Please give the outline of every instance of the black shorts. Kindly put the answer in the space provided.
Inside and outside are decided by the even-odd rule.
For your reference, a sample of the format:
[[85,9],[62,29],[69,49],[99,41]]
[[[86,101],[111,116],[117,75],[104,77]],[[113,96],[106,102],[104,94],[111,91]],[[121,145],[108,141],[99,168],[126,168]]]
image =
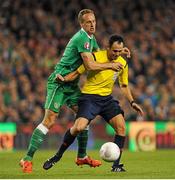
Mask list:
[[117,115],[122,114],[124,117],[124,113],[123,111],[119,105],[119,102],[112,97],[111,95],[105,96],[96,95],[92,94],[82,94],[78,102],[78,109],[77,118],[82,117],[83,117],[89,120],[90,121],[96,117],[98,115],[102,116],[103,117],[105,121],[110,122],[108,121]]

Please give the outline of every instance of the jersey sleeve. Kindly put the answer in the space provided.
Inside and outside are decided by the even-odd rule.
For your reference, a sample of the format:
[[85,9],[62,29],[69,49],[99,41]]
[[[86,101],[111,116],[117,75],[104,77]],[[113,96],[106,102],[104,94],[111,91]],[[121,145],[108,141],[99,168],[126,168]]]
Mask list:
[[77,68],[77,70],[79,74],[83,74],[85,72],[85,68],[83,64]]
[[123,85],[128,85],[128,65],[126,65],[123,70],[119,75],[118,80],[120,86]]

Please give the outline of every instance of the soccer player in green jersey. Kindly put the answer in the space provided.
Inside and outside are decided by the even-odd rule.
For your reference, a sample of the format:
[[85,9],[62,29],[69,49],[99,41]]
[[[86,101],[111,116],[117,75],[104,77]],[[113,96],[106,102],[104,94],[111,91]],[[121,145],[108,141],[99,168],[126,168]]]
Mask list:
[[[98,63],[94,61],[91,52],[97,50],[98,46],[94,34],[96,30],[96,21],[95,16],[93,11],[89,9],[84,9],[79,12],[78,16],[78,20],[81,28],[70,40],[66,47],[63,55],[60,61],[56,66],[54,72],[49,76],[47,84],[47,95],[45,103],[45,114],[42,122],[37,126],[33,132],[27,152],[24,158],[20,161],[20,165],[24,173],[32,173],[32,161],[34,154],[44,141],[46,135],[55,122],[58,115],[60,109],[63,104],[65,104],[71,108],[76,112],[77,106],[77,102],[80,95],[80,91],[78,85],[78,78],[71,82],[59,83],[56,77],[60,75],[64,76],[75,70],[80,66],[83,62],[87,70],[98,70],[111,69],[116,70],[120,68],[118,63]],[[91,159],[86,153],[86,148],[88,136],[88,129],[85,129],[78,137],[78,146],[79,144],[78,153],[78,157],[75,164],[80,165],[87,164],[92,167],[101,166],[101,161]]]

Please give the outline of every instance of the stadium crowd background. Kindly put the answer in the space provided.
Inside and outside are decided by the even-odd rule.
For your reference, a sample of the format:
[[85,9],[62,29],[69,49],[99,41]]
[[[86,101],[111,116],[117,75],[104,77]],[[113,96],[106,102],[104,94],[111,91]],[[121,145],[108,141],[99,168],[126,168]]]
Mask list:
[[[132,109],[126,99],[122,95],[116,83],[113,94],[118,99],[125,112],[125,116],[127,120],[167,121],[168,120],[175,121],[175,92],[174,94],[175,83],[175,23],[174,19],[175,15],[175,2],[172,0],[159,0],[155,1],[151,0],[109,0],[111,1],[103,0],[97,1],[89,0],[85,1],[75,0],[14,0],[2,0],[0,3],[0,122],[4,122],[29,123],[38,124],[43,118],[46,84],[48,76],[53,70],[54,66],[59,60],[66,45],[70,38],[79,28],[77,17],[78,12],[83,8],[89,8],[95,11],[97,22],[97,31],[96,36],[101,48],[105,48],[108,37],[113,33],[117,33],[123,36],[127,45],[132,51],[132,58],[130,62],[129,78],[132,91],[138,102],[142,104],[145,112],[145,117],[140,119]],[[63,107],[58,118],[58,123],[65,124],[74,119],[73,112],[64,106]],[[85,76],[81,76],[81,83],[85,80]]]

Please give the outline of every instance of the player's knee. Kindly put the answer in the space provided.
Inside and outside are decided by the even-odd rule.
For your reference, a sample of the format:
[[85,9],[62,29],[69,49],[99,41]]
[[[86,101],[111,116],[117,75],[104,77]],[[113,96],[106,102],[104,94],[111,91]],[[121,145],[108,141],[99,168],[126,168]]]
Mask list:
[[78,125],[76,128],[77,133],[79,133],[85,129],[86,127],[86,125]]
[[55,121],[56,120],[52,117],[53,118],[50,117],[46,117],[48,118],[44,118],[42,122],[43,126],[44,125],[49,129],[54,125]]
[[86,128],[88,124],[88,120],[85,118],[78,118],[75,122],[72,128],[72,132],[75,134],[77,134],[86,129]]
[[43,121],[42,122],[43,126],[44,125],[49,129],[54,125],[57,117],[57,113],[53,112],[49,110],[46,111]]
[[77,135],[87,127],[85,126],[83,126],[78,124],[74,124],[72,128],[71,129],[71,134],[73,135]]
[[85,128],[86,130],[87,124],[85,122],[81,121],[79,121],[75,126],[75,130],[77,134],[84,130]]

